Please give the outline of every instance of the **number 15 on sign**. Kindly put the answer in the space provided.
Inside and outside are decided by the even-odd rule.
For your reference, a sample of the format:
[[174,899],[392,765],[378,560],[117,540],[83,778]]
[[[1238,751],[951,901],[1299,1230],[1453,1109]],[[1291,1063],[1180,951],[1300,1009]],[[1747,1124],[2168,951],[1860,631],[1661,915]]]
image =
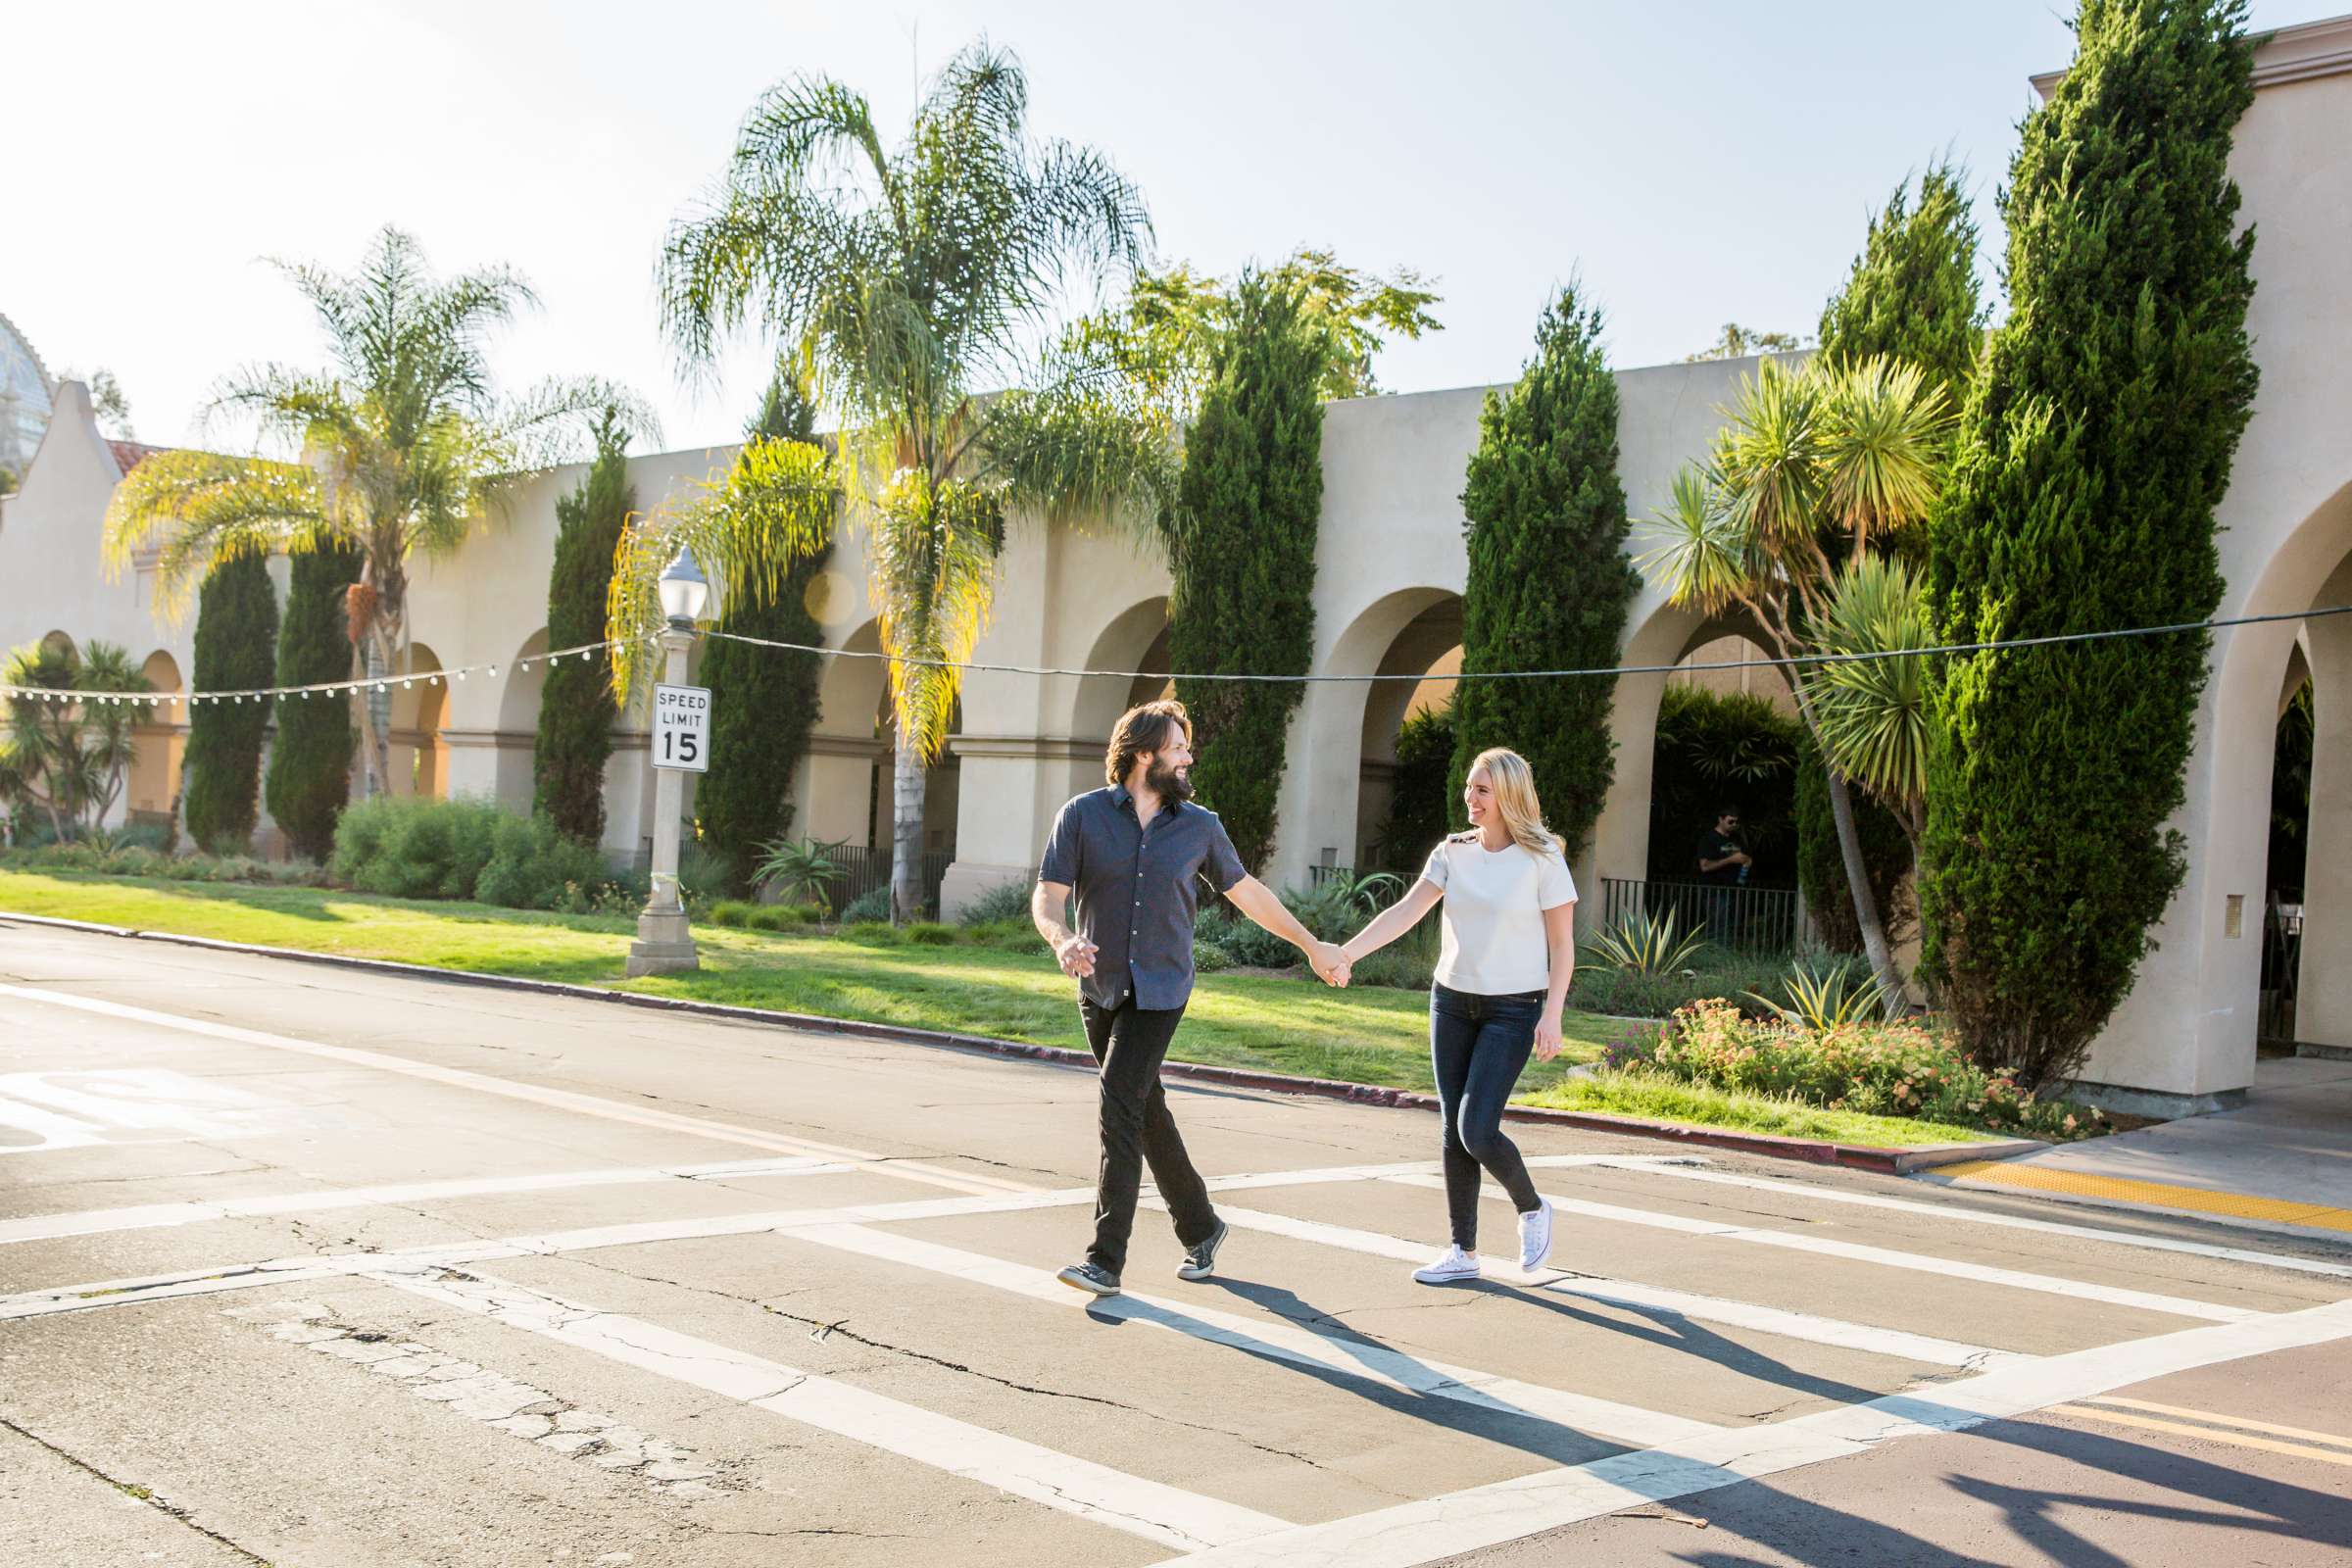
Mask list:
[[655,767],[699,772],[708,771],[711,706],[710,690],[698,687],[657,684],[654,689],[654,727],[652,736]]

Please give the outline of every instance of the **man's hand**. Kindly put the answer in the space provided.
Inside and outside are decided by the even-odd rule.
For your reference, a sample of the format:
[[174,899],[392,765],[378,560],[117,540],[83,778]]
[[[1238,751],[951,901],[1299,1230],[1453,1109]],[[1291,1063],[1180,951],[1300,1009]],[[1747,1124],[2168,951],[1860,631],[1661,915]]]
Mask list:
[[1563,1049],[1561,1013],[1546,1006],[1539,1020],[1534,1036],[1534,1055],[1539,1062],[1548,1062],[1558,1056]]
[[1098,946],[1073,933],[1054,945],[1057,959],[1064,973],[1070,977],[1082,979],[1093,975]]
[[1351,977],[1351,965],[1343,949],[1335,944],[1317,941],[1309,951],[1309,962],[1315,973],[1329,985],[1342,988],[1348,985]]

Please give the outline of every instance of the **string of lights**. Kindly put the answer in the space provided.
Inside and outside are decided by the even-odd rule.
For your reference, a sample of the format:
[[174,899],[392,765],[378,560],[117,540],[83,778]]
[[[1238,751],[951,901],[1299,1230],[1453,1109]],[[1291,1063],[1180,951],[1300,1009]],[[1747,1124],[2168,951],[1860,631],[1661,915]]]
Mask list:
[[[1435,678],[1468,680],[1553,679],[1866,663],[1898,659],[1943,657],[2133,638],[2210,632],[2246,626],[2309,620],[2352,612],[2352,604],[2311,610],[2216,618],[2200,621],[1843,654],[1806,654],[1784,660],[1774,658],[1530,670],[1469,671]],[[1434,677],[1427,672],[1304,674],[1210,673],[1192,675],[1153,671],[1077,668],[896,657],[886,652],[845,650],[711,630],[710,637],[772,650],[809,654],[831,659],[882,661],[973,673],[1087,679],[1329,684],[1402,682],[1417,684]],[[111,692],[0,684],[0,701],[23,698],[48,702],[163,707],[340,696],[359,691],[454,684],[477,673],[496,680],[501,661],[450,668],[304,685],[199,692]],[[590,659],[624,645],[623,640],[606,640],[506,661],[521,671],[568,658]]]

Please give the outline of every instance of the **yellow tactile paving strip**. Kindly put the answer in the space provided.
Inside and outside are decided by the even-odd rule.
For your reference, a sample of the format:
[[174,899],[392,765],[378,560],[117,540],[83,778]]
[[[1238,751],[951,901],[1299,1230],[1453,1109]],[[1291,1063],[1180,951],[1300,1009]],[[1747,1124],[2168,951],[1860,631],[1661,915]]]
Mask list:
[[2352,1209],[2296,1202],[2289,1200],[2070,1171],[2012,1165],[1990,1161],[1966,1161],[1939,1167],[1936,1176],[1977,1185],[2061,1194],[2352,1233]]

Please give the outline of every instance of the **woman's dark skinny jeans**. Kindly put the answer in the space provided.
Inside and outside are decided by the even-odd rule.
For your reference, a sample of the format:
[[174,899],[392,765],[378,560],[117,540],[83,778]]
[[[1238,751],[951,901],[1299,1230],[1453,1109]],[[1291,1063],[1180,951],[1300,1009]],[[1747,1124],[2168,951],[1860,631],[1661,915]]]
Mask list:
[[1521,1212],[1535,1210],[1542,1202],[1516,1145],[1499,1131],[1503,1108],[1529,1056],[1547,993],[1486,995],[1458,992],[1438,984],[1432,990],[1431,1028],[1433,1069],[1444,1117],[1443,1162],[1452,1240],[1466,1251],[1476,1252],[1480,1167],[1492,1173]]

